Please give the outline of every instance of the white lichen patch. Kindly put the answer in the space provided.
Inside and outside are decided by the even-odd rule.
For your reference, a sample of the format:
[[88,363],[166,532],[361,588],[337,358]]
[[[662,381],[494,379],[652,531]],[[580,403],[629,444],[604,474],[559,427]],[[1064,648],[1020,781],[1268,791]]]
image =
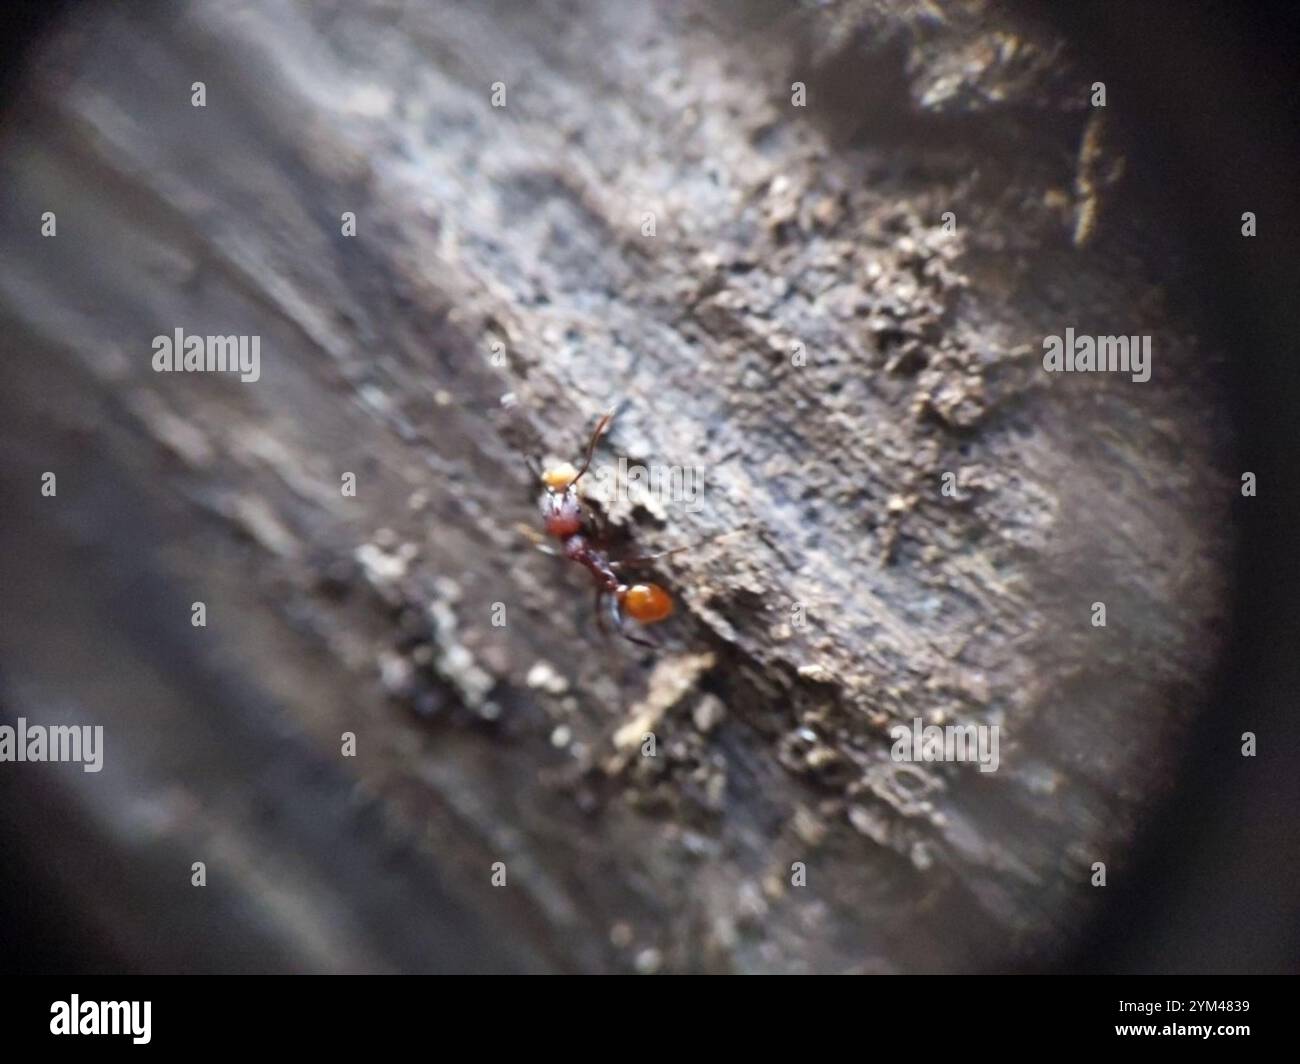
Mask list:
[[528,687],[558,696],[564,694],[568,691],[569,685],[567,678],[560,674],[549,661],[539,660],[532,666],[527,675],[526,682]]
[[663,658],[657,662],[650,676],[646,696],[631,708],[626,722],[614,732],[612,740],[616,753],[605,762],[605,771],[612,775],[618,773],[627,763],[628,758],[640,747],[646,735],[655,729],[668,711],[680,702],[695,685],[699,678],[715,664],[715,656],[710,652]]

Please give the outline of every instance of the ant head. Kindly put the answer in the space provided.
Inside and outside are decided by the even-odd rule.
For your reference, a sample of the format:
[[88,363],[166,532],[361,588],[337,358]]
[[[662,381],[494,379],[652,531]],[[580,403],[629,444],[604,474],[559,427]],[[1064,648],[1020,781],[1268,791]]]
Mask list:
[[573,491],[574,486],[585,474],[590,466],[596,446],[602,434],[607,430],[616,410],[612,409],[601,417],[589,441],[582,468],[576,468],[567,461],[542,470],[536,458],[528,458],[529,466],[543,483],[548,493],[552,495],[565,495]]
[[565,492],[569,489],[579,476],[578,470],[570,463],[566,462],[544,470],[540,478],[550,493]]

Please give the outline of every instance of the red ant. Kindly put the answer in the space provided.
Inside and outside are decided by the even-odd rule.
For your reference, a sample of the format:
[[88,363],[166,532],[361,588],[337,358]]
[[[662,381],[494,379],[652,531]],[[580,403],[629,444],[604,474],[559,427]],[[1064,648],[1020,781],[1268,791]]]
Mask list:
[[[576,491],[576,485],[589,469],[598,441],[607,429],[615,413],[611,409],[599,421],[590,439],[583,464],[579,470],[567,462],[539,472],[546,491],[539,501],[546,534],[561,542],[563,556],[586,567],[596,580],[595,606],[598,625],[603,633],[609,633],[601,607],[607,596],[614,626],[621,635],[639,645],[655,648],[657,644],[629,632],[624,625],[624,614],[643,625],[656,623],[670,617],[675,607],[667,590],[652,582],[624,584],[618,574],[623,567],[645,564],[688,549],[683,547],[617,562],[610,561],[607,552],[597,545],[605,537],[597,532]],[[553,550],[541,547],[547,553],[556,554]]]

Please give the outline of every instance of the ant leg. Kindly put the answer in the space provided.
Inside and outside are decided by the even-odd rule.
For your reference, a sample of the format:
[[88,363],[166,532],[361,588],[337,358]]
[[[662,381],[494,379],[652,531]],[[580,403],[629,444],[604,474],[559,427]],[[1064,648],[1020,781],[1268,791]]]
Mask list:
[[633,558],[623,559],[611,565],[616,571],[622,566],[628,566],[651,563],[660,559],[691,550],[742,531],[740,528],[704,539],[692,544]]
[[562,557],[561,553],[545,543],[543,537],[532,528],[522,523],[515,523],[515,530],[531,543],[538,551],[553,557]]
[[598,423],[590,439],[583,464],[577,474],[569,484],[570,489],[587,472],[592,460],[596,446],[601,436],[607,429],[609,424],[613,418],[617,408],[612,408],[604,414]]
[[690,550],[693,546],[683,546],[676,548],[638,557],[623,559],[616,563],[611,563],[611,567],[616,571],[624,566],[631,566],[651,563],[660,559]]
[[602,586],[598,585],[595,590],[594,606],[598,628],[602,635],[609,635],[609,629],[606,620],[602,611],[602,600],[607,590]]
[[659,649],[658,644],[638,636],[627,630],[625,624],[624,617],[619,608],[617,596],[611,596],[611,613],[619,634],[630,641],[644,647],[652,649]]
[[545,538],[535,528],[531,528],[522,522],[515,522],[515,531],[543,554],[547,554],[552,558],[564,558],[563,554],[547,543]]
[[649,640],[645,639],[633,634],[625,629],[620,629],[620,633],[623,637],[636,644],[647,648],[656,650],[660,649],[659,645]]

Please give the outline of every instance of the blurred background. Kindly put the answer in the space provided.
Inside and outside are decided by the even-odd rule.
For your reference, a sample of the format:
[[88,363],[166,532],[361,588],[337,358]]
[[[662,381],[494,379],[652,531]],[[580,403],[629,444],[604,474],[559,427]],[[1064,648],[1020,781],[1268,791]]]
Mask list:
[[[0,959],[8,972],[534,972],[1295,971],[1297,953],[1296,564],[1290,544],[1296,401],[1294,15],[1282,4],[1232,12],[1179,4],[837,2],[256,3],[16,4],[7,10],[0,147],[0,721],[104,726],[104,767],[0,763]],[[537,553],[519,526],[537,525],[530,458],[577,458],[600,411],[624,403],[596,459],[698,466],[708,484],[701,509],[598,496],[618,549],[638,554],[741,530],[657,568],[680,605],[650,653],[599,633],[585,576]],[[1001,727],[1001,769],[893,763],[889,727],[914,719]],[[1064,331],[1153,336],[1153,379],[1043,373],[1041,341]],[[175,331],[260,337],[261,377],[152,371],[153,338]]]

